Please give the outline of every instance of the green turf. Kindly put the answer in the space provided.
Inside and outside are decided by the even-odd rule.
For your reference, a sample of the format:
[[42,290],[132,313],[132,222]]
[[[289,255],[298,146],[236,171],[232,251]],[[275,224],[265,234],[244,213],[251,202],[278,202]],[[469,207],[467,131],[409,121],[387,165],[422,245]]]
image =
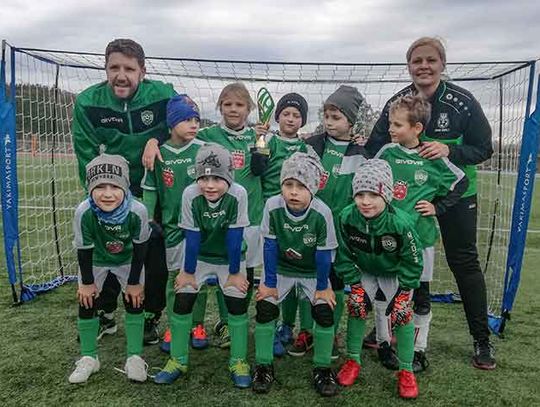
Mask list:
[[[112,368],[123,367],[125,351],[123,329],[114,337],[105,337],[100,346],[102,370],[85,385],[75,386],[66,382],[77,356],[75,286],[70,284],[20,307],[11,307],[11,295],[6,279],[0,277],[0,316],[2,323],[1,347],[4,351],[0,363],[0,405],[20,405],[24,403],[38,405],[265,405],[360,405],[395,406],[412,404],[397,399],[393,374],[378,365],[373,351],[364,351],[364,366],[359,383],[350,389],[343,390],[337,398],[330,400],[320,399],[310,386],[310,357],[278,360],[275,365],[279,382],[268,396],[256,396],[249,390],[236,390],[231,385],[226,367],[228,353],[215,347],[201,352],[191,352],[190,376],[171,386],[160,387],[152,383],[132,384]],[[540,282],[536,275],[537,265],[540,261],[540,234],[529,234],[521,283],[511,320],[507,326],[504,339],[493,339],[497,350],[498,369],[492,372],[479,371],[470,367],[471,344],[461,306],[435,304],[429,355],[431,363],[429,371],[418,376],[421,394],[414,406],[461,406],[478,405],[501,406],[527,406],[540,405],[540,368],[537,364],[540,349],[538,316],[540,312]],[[55,247],[46,241],[54,231],[50,228],[34,235],[28,242],[32,247],[29,264],[34,272],[50,272],[57,267]],[[48,170],[44,161],[42,169],[35,167],[25,186],[27,196],[35,196],[34,206],[49,205],[42,197],[51,185],[43,182]],[[62,240],[61,248],[66,263],[74,260],[70,242],[70,211],[58,215]],[[37,228],[51,216],[50,210],[25,209],[21,216],[29,230]],[[56,186],[68,203],[76,204],[80,195],[72,174]],[[162,366],[166,360],[156,347],[145,348],[145,358],[151,367]],[[537,188],[533,205],[530,228],[540,230],[540,193]],[[216,319],[214,299],[211,295],[208,328]],[[251,326],[250,346],[253,346],[253,320]],[[0,253],[3,259],[3,246]]]

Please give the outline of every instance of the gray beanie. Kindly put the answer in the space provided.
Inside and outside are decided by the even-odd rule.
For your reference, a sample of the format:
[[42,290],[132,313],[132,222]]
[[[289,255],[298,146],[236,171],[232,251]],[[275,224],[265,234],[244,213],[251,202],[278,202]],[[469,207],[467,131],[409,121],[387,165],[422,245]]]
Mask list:
[[286,179],[294,179],[300,182],[309,190],[312,195],[316,194],[319,188],[321,177],[323,173],[323,169],[318,156],[314,153],[312,154],[300,152],[296,152],[283,162],[281,172],[280,181],[281,185]]
[[127,160],[123,157],[119,155],[112,155],[103,153],[95,158],[86,165],[86,181],[89,194],[100,184],[111,184],[121,188],[126,195],[130,186],[129,175],[129,168]]
[[343,113],[351,124],[355,124],[360,107],[364,100],[363,96],[360,93],[357,88],[345,85],[341,85],[337,90],[328,97],[324,104],[325,107],[331,105],[335,107]]
[[390,203],[393,197],[393,179],[391,167],[386,161],[379,159],[371,159],[366,161],[359,167],[354,176],[352,184],[353,197],[359,193],[365,191],[370,191],[379,194],[388,203]]
[[233,182],[234,171],[233,166],[232,157],[229,151],[219,144],[213,143],[205,143],[198,151],[196,157],[196,165],[195,169],[196,179],[206,176],[215,176],[224,179],[230,186]]
[[300,113],[302,121],[300,126],[302,127],[307,123],[308,106],[307,102],[304,97],[296,93],[289,93],[285,95],[278,101],[275,112],[275,119],[277,123],[280,114],[283,110],[289,107],[293,107],[297,109]]

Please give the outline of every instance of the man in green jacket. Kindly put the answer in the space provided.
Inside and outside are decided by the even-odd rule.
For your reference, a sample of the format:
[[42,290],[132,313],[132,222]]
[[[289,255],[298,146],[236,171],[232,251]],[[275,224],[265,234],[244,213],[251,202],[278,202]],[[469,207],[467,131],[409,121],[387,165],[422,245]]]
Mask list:
[[[176,94],[171,84],[166,84],[160,81],[144,79],[146,72],[144,51],[138,43],[129,39],[116,39],[108,44],[105,53],[105,68],[107,80],[92,86],[80,93],[76,100],[73,113],[72,133],[74,148],[78,162],[79,177],[84,188],[85,183],[85,165],[102,152],[121,155],[129,162],[129,167],[131,191],[135,197],[142,198],[142,190],[140,186],[144,171],[141,160],[144,148],[148,140],[155,139],[160,143],[166,140],[169,134],[166,122],[166,106],[169,99]],[[153,230],[145,263],[146,274],[145,297],[145,344],[154,344],[159,342],[157,327],[158,320],[165,305],[165,288],[167,276],[163,238],[159,225]],[[100,314],[100,336],[115,333],[117,329],[113,314],[121,287],[112,280],[107,280],[98,303]]]

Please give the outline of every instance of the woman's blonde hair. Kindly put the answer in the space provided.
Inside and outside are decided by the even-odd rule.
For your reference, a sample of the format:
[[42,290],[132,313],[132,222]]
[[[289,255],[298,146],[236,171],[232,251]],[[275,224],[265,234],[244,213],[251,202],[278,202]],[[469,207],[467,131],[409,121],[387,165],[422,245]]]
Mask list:
[[244,84],[240,82],[236,82],[227,85],[223,88],[218,98],[216,106],[219,110],[223,101],[232,94],[236,96],[245,101],[248,106],[250,113],[256,106],[248,90]]
[[446,64],[446,53],[445,48],[440,38],[434,37],[421,37],[412,43],[409,47],[406,53],[406,57],[407,63],[409,63],[413,52],[415,49],[421,46],[430,46],[437,50],[444,67]]

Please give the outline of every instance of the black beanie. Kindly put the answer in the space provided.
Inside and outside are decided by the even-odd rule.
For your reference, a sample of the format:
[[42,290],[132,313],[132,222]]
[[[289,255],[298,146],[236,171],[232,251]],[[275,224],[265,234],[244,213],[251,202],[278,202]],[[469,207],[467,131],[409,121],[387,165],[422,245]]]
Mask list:
[[292,107],[296,108],[300,112],[302,120],[301,128],[306,124],[307,120],[308,107],[307,102],[304,97],[296,93],[288,93],[281,98],[278,102],[275,112],[275,119],[277,123],[279,116],[282,111],[288,107]]
[[356,87],[341,85],[335,92],[330,95],[324,104],[325,106],[330,105],[334,106],[344,114],[350,123],[354,125],[361,105],[364,99]]

